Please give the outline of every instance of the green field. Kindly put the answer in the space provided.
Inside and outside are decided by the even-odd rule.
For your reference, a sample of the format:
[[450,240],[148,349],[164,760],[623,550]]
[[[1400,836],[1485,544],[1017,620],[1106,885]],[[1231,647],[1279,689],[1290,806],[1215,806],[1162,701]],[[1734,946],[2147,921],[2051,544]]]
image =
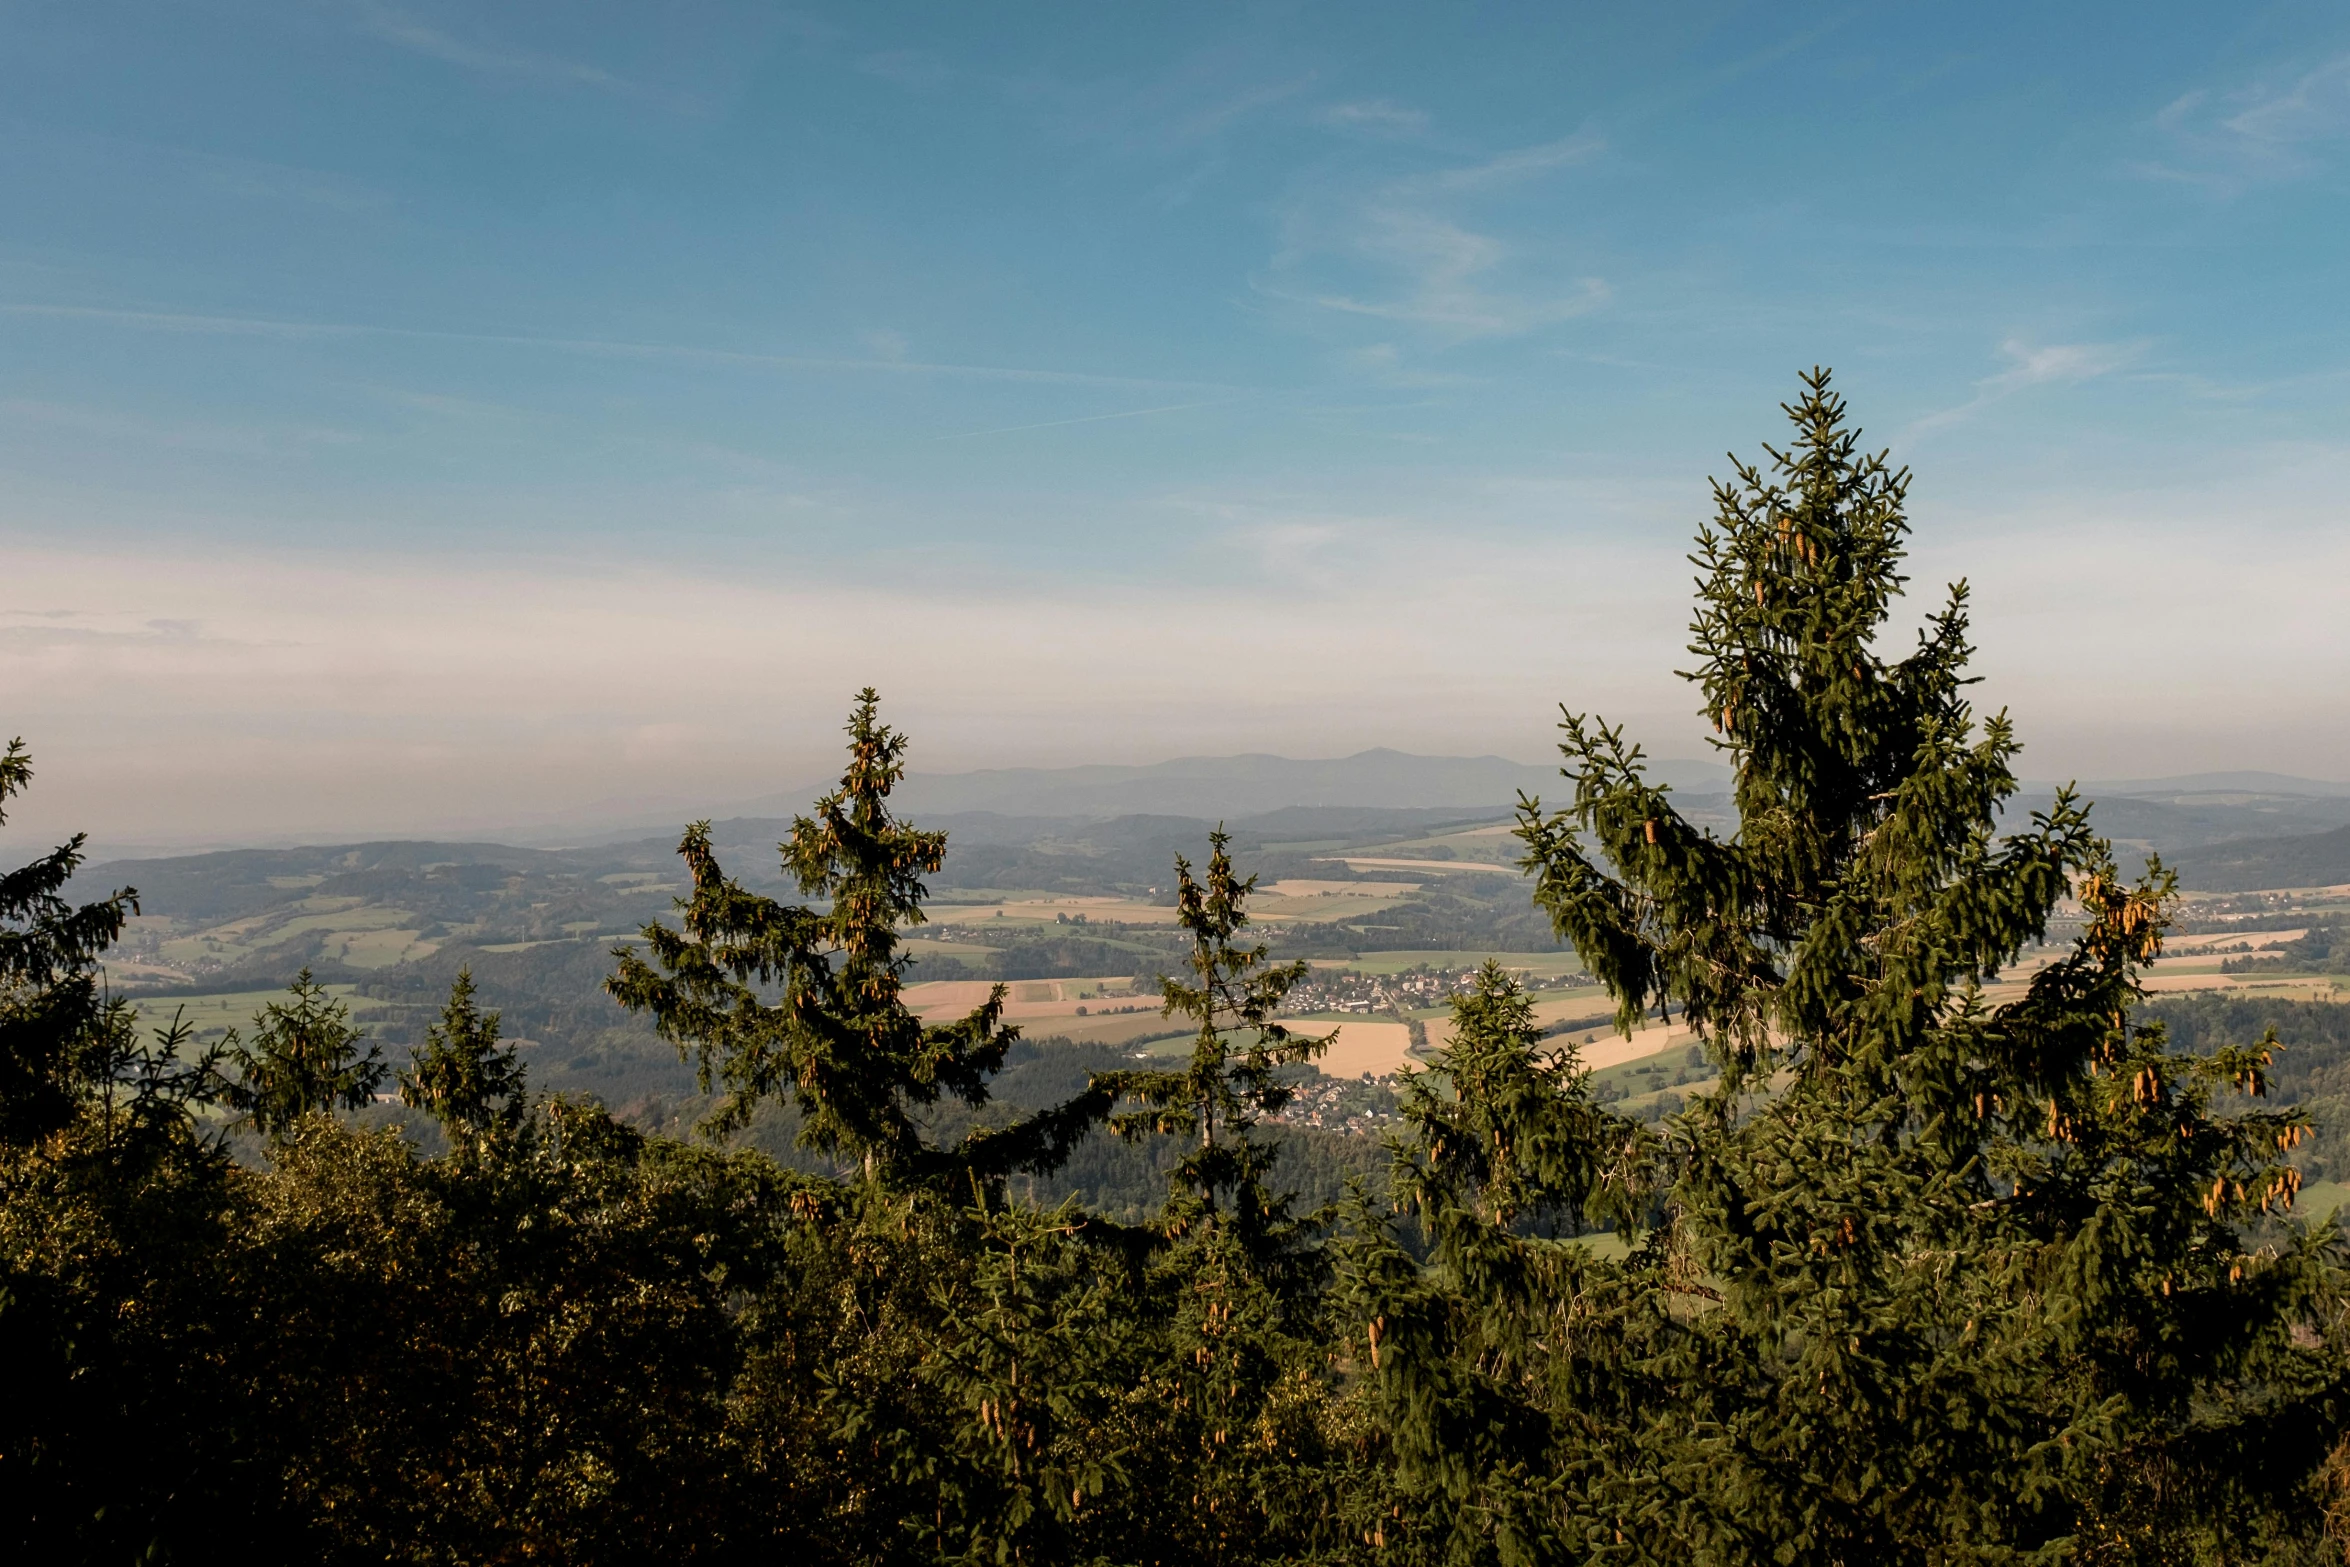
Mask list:
[[2307,1183],[2298,1195],[2293,1210],[2295,1215],[2312,1224],[2317,1224],[2350,1202],[2350,1184],[2331,1181]]
[[[176,1014],[192,1026],[199,1041],[217,1037],[231,1028],[249,1032],[254,1017],[266,1003],[285,1000],[286,994],[283,990],[257,990],[204,995],[149,997],[136,1002],[142,1025],[153,1029],[169,1025]],[[355,1019],[364,1019],[368,1014],[393,1010],[390,1004],[359,996],[348,983],[324,986],[327,993],[348,1005]]]
[[949,942],[923,937],[908,937],[901,941],[901,950],[910,958],[920,962],[950,961],[969,966],[979,965],[1000,952],[1001,948],[973,942]]
[[381,969],[430,955],[441,943],[422,934],[423,920],[403,909],[349,898],[312,897],[292,906],[288,911],[230,921],[183,932],[171,921],[133,921],[132,935],[152,938],[141,945],[161,964],[183,968],[193,965],[235,965],[300,942],[306,951],[315,943],[313,958],[360,969]]
[[1609,1261],[1620,1261],[1629,1255],[1633,1244],[1616,1231],[1602,1231],[1574,1238],[1573,1243],[1584,1248],[1598,1258]]

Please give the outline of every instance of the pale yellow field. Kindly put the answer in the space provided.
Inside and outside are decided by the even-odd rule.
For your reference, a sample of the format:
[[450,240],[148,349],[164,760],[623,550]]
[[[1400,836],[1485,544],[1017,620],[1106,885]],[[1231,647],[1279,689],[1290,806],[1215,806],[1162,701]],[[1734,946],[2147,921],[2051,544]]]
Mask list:
[[1649,1057],[1665,1051],[1683,1049],[1698,1040],[1696,1033],[1678,1024],[1669,1025],[1655,1024],[1637,1031],[1629,1037],[1603,1030],[1579,1046],[1581,1065],[1595,1070]]
[[2343,986],[2327,977],[2299,976],[2284,977],[2240,974],[2192,973],[2166,975],[2156,972],[2141,981],[2149,992],[2158,994],[2209,991],[2228,991],[2289,1000],[2342,1000]]
[[[1555,1036],[1544,1044],[1549,1048],[1574,1043],[1582,1066],[1595,1070],[1636,1060],[1668,1050],[1682,1048],[1697,1041],[1697,1034],[1677,1023],[1672,1025],[1652,1024],[1625,1037],[1604,1024],[1569,1036]],[[1452,1026],[1449,1019],[1427,1021],[1426,1026],[1431,1049],[1451,1043]]]
[[[1006,981],[1008,1017],[1074,1015],[1077,1007],[1084,1004],[1090,1012],[1107,1008],[1145,1008],[1155,1014],[1159,1007],[1158,997],[1129,994],[1130,982],[1126,975],[1094,978]],[[929,981],[906,987],[903,994],[908,1005],[928,1021],[969,1011],[986,1001],[997,982],[984,980]]]
[[2306,928],[2280,931],[2242,932],[2215,932],[2187,935],[2166,936],[2164,942],[2166,952],[2183,956],[2206,952],[2215,947],[2245,946],[2256,952],[2284,946],[2307,936]]
[[[1008,982],[1004,1021],[1019,1026],[1027,1036],[1060,1036],[1079,1042],[1116,1044],[1151,1035],[1163,1035],[1182,1025],[1164,1018],[1156,995],[1128,994],[1130,981],[1124,976],[1098,978]],[[985,1002],[993,987],[993,981],[933,981],[907,987],[903,995],[907,1003],[927,1024],[941,1024],[965,1015]]]
[[[1545,1027],[1576,1019],[1599,1019],[1591,1024],[1591,1032],[1612,1037],[1613,1003],[1601,992],[1594,988],[1576,990],[1569,993],[1537,995],[1532,1006],[1534,1020]],[[1450,1042],[1453,1024],[1449,1013],[1423,1019],[1431,1048]]]
[[101,973],[110,981],[117,984],[177,984],[186,982],[189,976],[180,970],[159,964],[126,957],[110,956],[100,964]]
[[[1291,899],[1330,897],[1379,899],[1408,895],[1419,891],[1418,883],[1398,881],[1345,881],[1290,878],[1264,885],[1258,889],[1258,896]],[[1258,906],[1252,899],[1252,909]]]
[[1433,874],[1480,873],[1516,876],[1521,874],[1515,866],[1465,859],[1445,860],[1353,856],[1328,856],[1329,860],[1347,865],[1349,869],[1412,870]]
[[1415,1063],[1410,1055],[1410,1032],[1403,1023],[1354,1019],[1339,1022],[1307,1018],[1280,1019],[1281,1023],[1297,1033],[1310,1036],[1335,1035],[1315,1064],[1324,1074],[1335,1077],[1384,1076]]

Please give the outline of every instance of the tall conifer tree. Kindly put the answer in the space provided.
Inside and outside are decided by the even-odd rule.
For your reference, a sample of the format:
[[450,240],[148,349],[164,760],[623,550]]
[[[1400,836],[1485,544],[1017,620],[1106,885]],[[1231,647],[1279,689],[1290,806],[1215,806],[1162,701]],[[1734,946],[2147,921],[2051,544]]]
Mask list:
[[[2163,1560],[2197,1536],[2249,1551],[2247,1498],[2300,1485],[2318,1458],[2341,1371],[2318,1337],[2331,1279],[2313,1242],[2251,1243],[2263,1217],[2290,1203],[2301,1116],[2239,1106],[2260,1093],[2266,1052],[2257,1045],[2186,1057],[2131,1019],[2143,968],[2159,954],[2171,883],[2158,866],[2126,883],[2070,790],[2027,822],[2001,814],[2017,790],[2010,722],[1972,712],[1964,583],[1898,659],[1879,651],[1900,588],[1908,475],[1862,449],[1822,371],[1788,409],[1795,440],[1715,487],[1716,519],[1700,533],[1694,679],[1734,770],[1739,831],[1724,839],[1689,823],[1617,729],[1570,713],[1561,728],[1572,805],[1555,816],[1529,802],[1521,826],[1541,905],[1618,999],[1622,1024],[1676,1007],[1702,1035],[1722,1078],[1673,1125],[1668,1218],[1633,1264],[1673,1326],[1638,1348],[1643,1376],[1666,1395],[1642,1437],[1653,1482],[1685,1502],[1672,1530],[1626,1495],[1585,1495],[1593,1539],[1655,1540],[1658,1559],[1860,1561]],[[2076,896],[2081,934],[2025,982],[1992,992]]]
[[718,865],[706,821],[689,828],[678,849],[694,879],[679,928],[653,923],[643,933],[651,961],[624,947],[606,989],[626,1006],[650,1013],[660,1033],[696,1060],[705,1093],[722,1083],[727,1093],[709,1126],[720,1133],[741,1127],[761,1102],[788,1094],[800,1112],[802,1144],[861,1165],[869,1181],[935,1182],[965,1171],[984,1180],[1057,1167],[1107,1109],[1108,1095],[1096,1091],[1008,1126],[974,1132],[955,1148],[936,1148],[925,1137],[919,1113],[946,1094],[979,1106],[1018,1029],[1003,1024],[1004,987],[965,1017],[943,1025],[927,1025],[904,1000],[903,931],[923,922],[924,879],[943,864],[946,834],[916,830],[891,814],[888,797],[904,774],[905,739],[878,719],[878,696],[869,687],[860,694],[847,726],[849,759],[838,788],[798,819],[780,850],[784,868],[816,905],[788,905],[741,888]]

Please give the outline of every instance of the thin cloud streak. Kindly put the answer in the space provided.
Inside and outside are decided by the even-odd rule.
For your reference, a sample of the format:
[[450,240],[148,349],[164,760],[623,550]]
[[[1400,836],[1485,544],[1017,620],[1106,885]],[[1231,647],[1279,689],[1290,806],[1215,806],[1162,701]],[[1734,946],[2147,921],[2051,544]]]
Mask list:
[[[1581,132],[1555,141],[1507,151],[1481,163],[1443,171],[1426,178],[1430,188],[1448,191],[1469,191],[1489,189],[1591,161],[1606,151],[1606,140],[1591,133]],[[1403,188],[1410,188],[1413,182],[1406,181]]]
[[0,314],[63,320],[86,320],[159,331],[298,338],[377,337],[499,345],[594,354],[787,369],[928,375],[1034,383],[1243,392],[1254,390],[1220,383],[1031,368],[931,362],[886,357],[860,358],[766,354],[669,344],[399,327],[360,323],[306,322],[266,318],[11,302],[0,304]]
[[[1469,203],[1595,159],[1607,150],[1604,139],[1586,131],[1502,152],[1474,162],[1389,178],[1332,211],[1318,195],[1292,209],[1285,220],[1286,236],[1272,267],[1274,278],[1254,285],[1264,295],[1329,311],[1422,326],[1457,340],[1517,337],[1588,313],[1612,299],[1606,279],[1588,274],[1542,283],[1513,281],[1525,271],[1523,248],[1471,224],[1460,212]],[[1393,292],[1277,281],[1282,275],[1302,273],[1315,255],[1348,258],[1402,281]]]
[[1965,403],[1927,414],[1911,422],[1901,433],[1907,443],[1930,431],[1959,423],[2001,400],[2033,387],[2087,382],[2119,372],[2143,356],[2145,343],[2029,345],[2012,339],[2001,345],[2001,353],[2014,361],[2008,369],[1978,382],[1976,394]]
[[1333,128],[1390,135],[1416,136],[1428,130],[1431,124],[1431,115],[1384,99],[1333,104],[1320,111],[1315,117],[1319,123]]
[[2128,167],[2140,177],[2199,187],[2228,198],[2257,186],[2313,176],[2327,165],[2319,149],[2350,137],[2350,54],[2339,54],[2300,72],[2283,88],[2254,84],[2224,91],[2205,86],[2177,97],[2155,117],[2154,128],[2172,143],[2168,156],[2137,160]]
[[486,42],[469,41],[430,24],[401,9],[372,0],[355,0],[351,7],[358,32],[410,52],[483,75],[542,80],[590,88],[629,99],[679,107],[666,96],[590,63]]
[[1220,405],[1227,400],[1216,399],[1056,420],[941,435],[933,438],[940,441],[952,441],[1101,422],[1130,419]]

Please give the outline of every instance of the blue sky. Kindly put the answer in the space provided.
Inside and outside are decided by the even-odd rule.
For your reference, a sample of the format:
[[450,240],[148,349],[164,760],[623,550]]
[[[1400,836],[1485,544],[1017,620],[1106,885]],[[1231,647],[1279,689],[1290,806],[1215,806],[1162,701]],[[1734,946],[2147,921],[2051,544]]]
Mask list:
[[1989,704],[2014,708],[2038,772],[2139,775],[2235,765],[2350,776],[2344,216],[2350,135],[2350,14],[2331,6],[926,6],[78,3],[0,8],[0,534],[16,561],[0,596],[11,718],[102,832],[157,836],[490,824],[645,800],[720,801],[812,777],[849,690],[879,682],[935,767],[1368,746],[1539,755],[1553,703],[1603,707],[1695,755],[1688,698],[1670,678],[1686,616],[1685,548],[1726,448],[1753,455],[1801,366],[1833,364],[1862,424],[1917,470],[1918,577],[1976,581]]

